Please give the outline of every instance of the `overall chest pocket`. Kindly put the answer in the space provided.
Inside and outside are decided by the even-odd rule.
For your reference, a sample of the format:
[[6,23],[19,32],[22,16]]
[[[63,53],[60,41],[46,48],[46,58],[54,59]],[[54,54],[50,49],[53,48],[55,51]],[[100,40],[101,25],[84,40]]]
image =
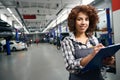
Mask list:
[[89,48],[81,49],[76,48],[75,51],[75,56],[77,59],[80,58],[85,57],[89,54],[93,52],[93,48]]

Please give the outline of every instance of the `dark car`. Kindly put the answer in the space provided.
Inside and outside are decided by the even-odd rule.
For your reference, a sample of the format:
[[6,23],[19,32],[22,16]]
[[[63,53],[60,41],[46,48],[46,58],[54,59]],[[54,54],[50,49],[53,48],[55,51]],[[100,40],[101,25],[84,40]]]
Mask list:
[[0,19],[0,37],[3,38],[11,38],[13,36],[13,32],[12,34],[13,30],[13,27],[6,22]]

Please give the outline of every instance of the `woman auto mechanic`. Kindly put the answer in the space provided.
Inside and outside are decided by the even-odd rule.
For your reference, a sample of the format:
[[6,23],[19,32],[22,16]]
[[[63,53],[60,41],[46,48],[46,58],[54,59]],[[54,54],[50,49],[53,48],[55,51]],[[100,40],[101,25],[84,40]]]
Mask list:
[[[63,53],[65,63],[66,67],[70,74],[69,75],[69,80],[104,80],[102,76],[99,68],[94,70],[91,70],[84,72],[81,71],[85,66],[97,53],[101,48],[105,48],[104,47],[101,43],[99,43],[97,39],[93,34],[95,30],[97,24],[99,20],[99,17],[98,17],[96,8],[90,5],[81,5],[74,7],[69,14],[68,19],[68,25],[70,33],[70,36],[64,38],[64,40],[62,42],[61,46]],[[108,57],[110,58],[104,59],[104,63],[107,64],[113,64],[114,62],[114,61],[113,57]],[[88,50],[86,49],[90,48],[93,47],[93,50]],[[85,51],[82,51],[83,50]]]

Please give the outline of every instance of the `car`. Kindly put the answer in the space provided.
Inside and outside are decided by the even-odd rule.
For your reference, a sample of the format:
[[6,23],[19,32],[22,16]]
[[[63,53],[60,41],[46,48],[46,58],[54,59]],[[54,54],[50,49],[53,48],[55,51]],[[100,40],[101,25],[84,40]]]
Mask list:
[[3,48],[2,44],[0,42],[0,52],[2,52]]
[[[23,42],[19,41],[16,41],[14,40],[9,42],[10,46],[10,50],[12,51],[23,50],[27,50],[27,44]],[[6,45],[7,44],[3,45],[4,50],[6,50]]]
[[49,43],[52,44],[53,44],[54,38],[52,37],[49,38]]
[[17,41],[10,41],[10,48],[12,51],[21,50],[27,50],[27,44],[23,42]]
[[13,36],[13,32],[14,28],[6,22],[0,19],[0,38],[12,38]]

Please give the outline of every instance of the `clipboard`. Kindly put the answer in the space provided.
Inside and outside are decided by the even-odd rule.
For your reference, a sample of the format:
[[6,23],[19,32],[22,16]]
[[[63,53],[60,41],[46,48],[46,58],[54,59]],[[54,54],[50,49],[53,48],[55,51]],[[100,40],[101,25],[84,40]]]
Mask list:
[[93,69],[100,69],[103,65],[102,60],[103,62],[103,59],[107,57],[112,56],[116,53],[117,53],[117,52],[120,48],[120,44],[113,44],[115,45],[111,45],[101,49],[89,63],[82,69],[83,72]]

